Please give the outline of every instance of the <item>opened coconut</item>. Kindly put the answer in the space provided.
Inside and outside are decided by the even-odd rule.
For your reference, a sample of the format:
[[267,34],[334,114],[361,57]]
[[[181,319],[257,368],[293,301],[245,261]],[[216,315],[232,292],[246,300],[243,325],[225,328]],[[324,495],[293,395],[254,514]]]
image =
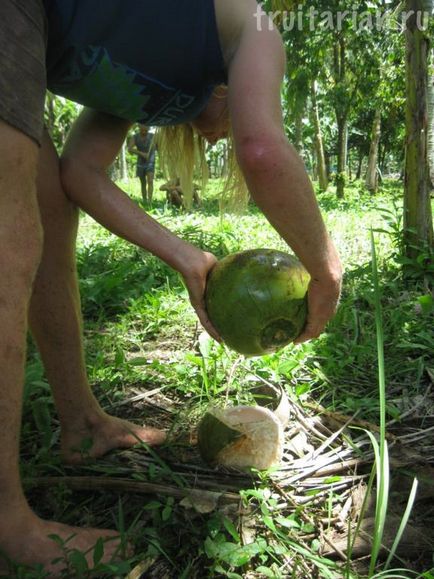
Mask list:
[[302,265],[295,257],[283,252],[269,249],[255,249],[236,253],[224,258],[213,267],[208,279],[206,291],[206,306],[211,321],[226,344],[235,351],[248,356],[262,355],[275,352],[294,340],[302,331],[306,322],[307,312],[307,291],[310,278],[308,273]]
[[238,406],[231,408],[209,410],[203,418],[199,426],[198,435],[199,450],[203,459],[210,464],[214,465],[218,464],[241,469],[254,468],[261,470],[267,469],[280,462],[283,454],[284,437],[282,424],[272,411],[266,408],[255,406]]

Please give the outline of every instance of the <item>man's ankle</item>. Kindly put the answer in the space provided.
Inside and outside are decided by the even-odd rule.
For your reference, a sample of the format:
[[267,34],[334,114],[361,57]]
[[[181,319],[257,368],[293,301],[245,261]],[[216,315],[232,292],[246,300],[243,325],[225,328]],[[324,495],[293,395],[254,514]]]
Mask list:
[[75,431],[83,429],[88,430],[99,424],[103,418],[105,414],[101,407],[95,399],[91,399],[87,407],[83,409],[74,408],[74,409],[69,408],[64,410],[58,408],[58,413],[62,432]]
[[21,511],[25,507],[29,508],[21,485],[21,481],[9,480],[0,480],[0,513],[5,513],[9,511]]
[[25,499],[24,499],[18,503],[8,505],[2,504],[0,507],[0,540],[5,537],[15,534],[20,529],[25,532],[28,532],[33,524],[36,524],[39,519],[35,513],[33,512]]

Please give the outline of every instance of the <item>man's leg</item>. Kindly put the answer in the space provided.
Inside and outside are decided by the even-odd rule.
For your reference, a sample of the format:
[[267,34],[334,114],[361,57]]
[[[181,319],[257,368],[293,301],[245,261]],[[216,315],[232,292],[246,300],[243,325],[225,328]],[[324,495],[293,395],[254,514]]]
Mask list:
[[[31,139],[0,120],[0,362],[0,570],[6,566],[6,557],[14,561],[27,564],[41,563],[50,567],[50,561],[63,555],[55,542],[47,536],[53,533],[65,540],[75,534],[68,547],[89,550],[101,536],[114,537],[116,533],[109,531],[81,530],[41,520],[31,510],[24,496],[19,475],[19,440],[24,371],[28,307],[34,279],[41,256],[42,242],[42,231],[37,203],[35,183],[38,157],[38,147]],[[106,547],[106,554],[109,560],[119,544],[118,540]]]
[[87,452],[87,456],[97,457],[114,448],[126,448],[136,444],[138,438],[151,445],[162,443],[165,435],[160,431],[152,428],[140,427],[131,423],[108,415],[101,409],[92,392],[87,377],[83,347],[81,310],[75,258],[75,245],[78,222],[78,210],[64,195],[59,177],[58,158],[49,136],[45,133],[41,154],[37,184],[39,202],[44,233],[44,241],[42,259],[36,278],[30,308],[30,325],[43,360],[47,377],[52,389],[61,424],[62,436],[62,449],[65,460],[78,463],[82,458],[78,451],[84,440],[92,440],[93,444]]
[[154,187],[154,171],[150,171],[146,173],[147,185],[147,190],[148,192],[147,197],[149,206],[153,205],[152,204]]
[[146,207],[147,201],[147,185],[146,174],[142,174],[139,178],[140,179],[141,187],[141,192],[143,203]]

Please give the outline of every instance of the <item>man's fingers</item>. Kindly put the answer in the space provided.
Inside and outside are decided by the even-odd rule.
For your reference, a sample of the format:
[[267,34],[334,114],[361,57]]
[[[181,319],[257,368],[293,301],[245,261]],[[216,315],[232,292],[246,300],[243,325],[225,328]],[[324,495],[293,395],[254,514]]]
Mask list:
[[320,309],[321,313],[322,314],[316,313],[317,309],[316,307],[314,308],[309,308],[309,313],[307,321],[305,326],[301,334],[294,341],[295,345],[312,339],[318,338],[324,330],[327,324],[334,316],[336,312],[336,307],[328,311],[327,315],[324,314],[324,308]]
[[295,344],[299,344],[318,337],[320,336],[324,329],[329,318],[324,318],[320,320],[309,314],[306,324],[301,334],[294,341]]
[[200,316],[198,311],[199,320],[200,320],[204,328],[208,333],[213,338],[218,342],[221,344],[222,340],[215,328],[213,326],[208,317],[208,316],[203,313]]
[[319,337],[324,330],[328,322],[333,318],[336,313],[339,301],[341,285],[340,283],[322,283],[312,280],[309,286],[308,295],[308,318],[305,327],[299,336],[293,341],[296,345]]
[[216,329],[214,327],[209,319],[204,303],[197,303],[191,302],[202,325],[209,335],[213,338],[220,343],[222,340]]
[[325,324],[322,326],[314,325],[307,324],[304,329],[302,333],[294,340],[294,344],[300,344],[309,340],[314,339],[320,336],[325,326]]

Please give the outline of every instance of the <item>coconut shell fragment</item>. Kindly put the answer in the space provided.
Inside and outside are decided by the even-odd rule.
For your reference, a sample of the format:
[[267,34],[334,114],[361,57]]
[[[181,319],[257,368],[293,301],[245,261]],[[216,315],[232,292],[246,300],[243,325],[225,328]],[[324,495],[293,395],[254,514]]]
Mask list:
[[214,465],[220,465],[242,469],[253,468],[260,470],[267,469],[281,461],[283,453],[284,434],[282,424],[270,409],[254,406],[239,406],[231,408],[210,410],[206,413],[199,426],[198,435],[198,444],[202,458],[207,462]]
[[264,383],[251,389],[250,391],[257,405],[263,407],[270,409],[279,420],[284,428],[286,428],[289,422],[291,413],[288,397],[283,387],[279,385],[274,385],[270,383]]

